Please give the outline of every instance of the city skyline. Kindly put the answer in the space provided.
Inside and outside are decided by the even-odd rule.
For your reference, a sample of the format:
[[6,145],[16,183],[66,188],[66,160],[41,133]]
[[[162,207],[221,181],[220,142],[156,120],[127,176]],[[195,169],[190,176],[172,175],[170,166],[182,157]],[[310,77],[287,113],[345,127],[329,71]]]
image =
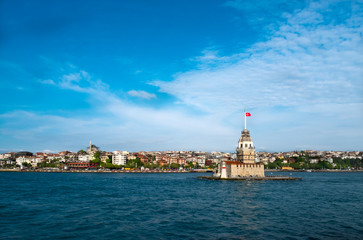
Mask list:
[[58,152],[64,150],[77,151],[86,147],[90,139],[103,150],[149,151],[154,150],[189,150],[235,152],[240,134],[244,127],[243,110],[245,106],[252,116],[248,118],[247,127],[250,131],[257,150],[273,152],[311,149],[316,150],[359,151],[363,149],[363,83],[362,36],[363,4],[358,1],[262,1],[194,1],[86,1],[5,1],[0,4],[0,73],[3,102],[0,108],[0,152],[25,150]]

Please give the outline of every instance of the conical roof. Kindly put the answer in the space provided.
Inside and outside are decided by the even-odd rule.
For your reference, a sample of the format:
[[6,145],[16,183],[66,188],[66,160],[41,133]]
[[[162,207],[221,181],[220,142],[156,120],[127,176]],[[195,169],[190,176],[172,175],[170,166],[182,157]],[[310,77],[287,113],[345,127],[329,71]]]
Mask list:
[[252,142],[252,138],[250,136],[250,132],[246,129],[244,129],[241,134],[240,141],[248,141]]

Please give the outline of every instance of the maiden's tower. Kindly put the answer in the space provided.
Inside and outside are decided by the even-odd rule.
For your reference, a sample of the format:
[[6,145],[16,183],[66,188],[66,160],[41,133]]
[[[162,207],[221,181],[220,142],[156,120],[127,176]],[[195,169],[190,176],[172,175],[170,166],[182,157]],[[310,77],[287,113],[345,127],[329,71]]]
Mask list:
[[234,178],[259,177],[264,177],[264,163],[255,163],[255,148],[251,137],[249,132],[246,127],[246,117],[252,116],[250,113],[244,112],[245,124],[244,130],[241,132],[241,136],[239,139],[237,149],[237,161],[223,161],[218,165],[218,169],[215,175],[223,179]]

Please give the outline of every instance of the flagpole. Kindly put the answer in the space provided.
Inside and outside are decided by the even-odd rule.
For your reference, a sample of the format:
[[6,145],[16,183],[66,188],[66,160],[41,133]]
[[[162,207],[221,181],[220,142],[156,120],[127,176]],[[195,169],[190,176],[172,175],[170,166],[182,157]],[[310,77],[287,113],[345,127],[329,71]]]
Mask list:
[[246,129],[246,108],[245,106],[244,112],[244,116],[245,124],[244,129]]

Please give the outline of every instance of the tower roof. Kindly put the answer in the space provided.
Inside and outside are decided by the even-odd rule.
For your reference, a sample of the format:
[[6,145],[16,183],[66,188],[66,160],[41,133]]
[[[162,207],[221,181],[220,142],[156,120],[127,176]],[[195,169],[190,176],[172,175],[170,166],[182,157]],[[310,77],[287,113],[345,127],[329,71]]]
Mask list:
[[244,129],[241,134],[240,141],[251,141],[252,143],[252,138],[250,136],[250,132],[246,129]]

